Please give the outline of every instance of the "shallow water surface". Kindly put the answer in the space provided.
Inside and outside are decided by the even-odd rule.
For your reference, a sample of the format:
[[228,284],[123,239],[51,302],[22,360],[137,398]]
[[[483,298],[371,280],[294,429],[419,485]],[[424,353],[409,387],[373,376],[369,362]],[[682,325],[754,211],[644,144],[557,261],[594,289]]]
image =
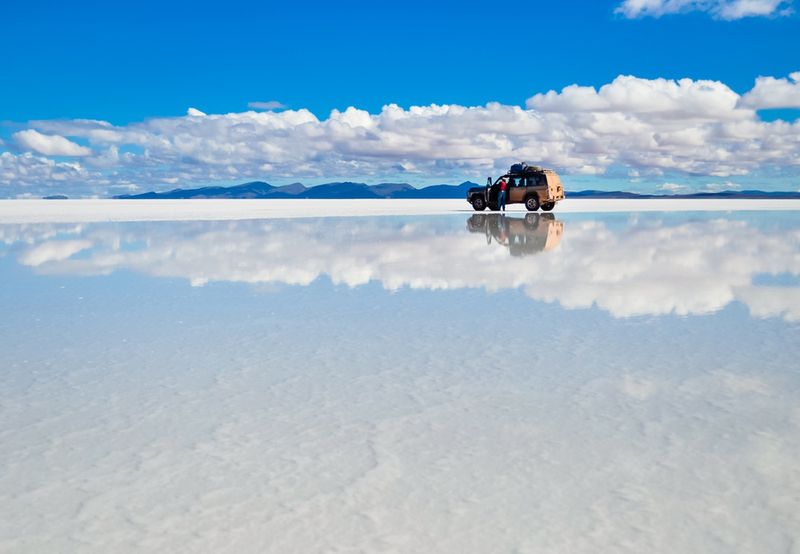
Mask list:
[[461,552],[780,552],[798,548],[800,534],[800,213],[710,212],[534,215],[467,215],[264,220],[0,225],[0,550],[4,551]]

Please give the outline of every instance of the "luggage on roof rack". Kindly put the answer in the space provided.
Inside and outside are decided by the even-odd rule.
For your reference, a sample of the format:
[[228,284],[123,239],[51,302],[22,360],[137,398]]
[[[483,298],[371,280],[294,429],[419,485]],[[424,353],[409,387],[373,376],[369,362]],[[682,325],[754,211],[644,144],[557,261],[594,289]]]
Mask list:
[[544,171],[542,167],[534,165],[530,165],[524,162],[514,164],[510,166],[509,174],[519,174],[536,173]]

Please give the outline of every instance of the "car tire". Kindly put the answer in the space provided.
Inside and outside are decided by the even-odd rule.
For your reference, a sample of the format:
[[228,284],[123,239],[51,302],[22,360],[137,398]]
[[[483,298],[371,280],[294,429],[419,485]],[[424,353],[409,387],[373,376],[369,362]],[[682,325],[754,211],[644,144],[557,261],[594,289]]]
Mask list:
[[486,204],[484,199],[480,197],[477,197],[472,200],[472,206],[475,211],[482,211],[486,209]]
[[555,203],[551,203],[553,202],[549,203],[545,203],[541,205],[541,209],[544,211],[548,211],[548,212],[553,210],[555,206]]
[[534,212],[538,210],[540,206],[538,196],[534,195],[530,195],[532,196],[527,197],[525,201],[525,206],[528,211]]

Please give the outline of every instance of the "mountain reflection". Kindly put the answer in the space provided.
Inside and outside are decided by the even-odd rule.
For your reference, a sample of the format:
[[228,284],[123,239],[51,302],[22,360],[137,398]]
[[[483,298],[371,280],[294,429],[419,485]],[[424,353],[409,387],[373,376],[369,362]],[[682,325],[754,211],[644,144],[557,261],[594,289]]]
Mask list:
[[[17,262],[44,275],[102,275],[125,269],[149,276],[183,278],[196,286],[219,281],[308,285],[321,277],[352,287],[378,281],[387,290],[479,288],[491,292],[517,288],[534,300],[558,303],[567,309],[597,307],[617,317],[668,314],[690,315],[712,313],[735,301],[745,304],[753,316],[800,320],[800,287],[795,285],[800,272],[800,225],[784,223],[778,231],[759,222],[769,220],[695,219],[682,216],[618,219],[604,218],[572,220],[568,226],[550,214],[521,217],[498,214],[473,214],[466,220],[452,217],[402,218],[344,218],[193,222],[103,223],[72,225],[0,225],[0,254],[13,255]],[[788,286],[761,278],[765,275],[790,277]]]

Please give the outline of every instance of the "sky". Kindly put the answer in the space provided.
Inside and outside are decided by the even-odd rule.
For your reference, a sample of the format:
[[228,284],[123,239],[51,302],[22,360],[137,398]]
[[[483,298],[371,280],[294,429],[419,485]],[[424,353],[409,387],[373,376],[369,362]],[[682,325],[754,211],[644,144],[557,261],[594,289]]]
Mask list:
[[280,185],[297,181],[309,184],[346,179],[368,182],[401,181],[415,185],[482,180],[521,159],[563,172],[568,187],[675,192],[745,188],[800,190],[800,20],[793,0],[615,0],[597,2],[390,3],[292,3],[198,2],[78,3],[31,2],[6,5],[0,25],[0,47],[6,54],[0,81],[0,197],[60,194],[87,196],[261,180]]

